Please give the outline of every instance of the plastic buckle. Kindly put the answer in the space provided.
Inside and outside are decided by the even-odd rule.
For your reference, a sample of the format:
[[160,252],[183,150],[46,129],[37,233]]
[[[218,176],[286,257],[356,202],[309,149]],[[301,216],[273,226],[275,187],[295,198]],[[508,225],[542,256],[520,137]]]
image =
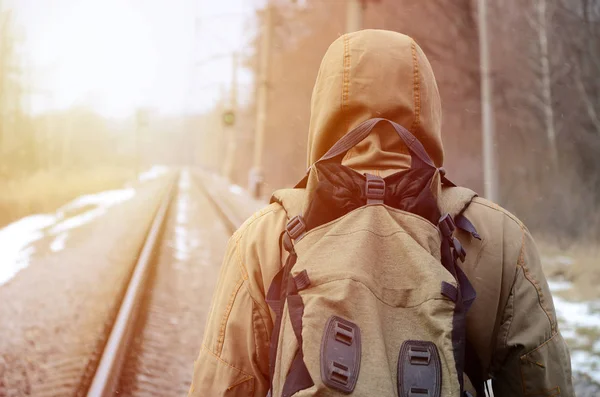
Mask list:
[[349,383],[350,375],[349,368],[346,366],[337,362],[338,361],[332,361],[329,366],[329,377],[331,381],[338,383],[341,385],[345,386]]
[[398,371],[397,375],[398,389],[398,396],[409,397],[441,397],[442,373],[441,360],[436,345],[428,341],[408,340],[402,343],[398,360]]
[[335,332],[335,339],[340,342],[351,347],[354,336],[353,328],[336,321],[334,330]]
[[307,273],[306,269],[304,269],[298,274],[294,277],[293,278],[296,288],[299,292],[309,287],[311,283]]
[[454,221],[450,215],[451,214],[447,213],[441,217],[438,223],[439,228],[443,236],[447,238],[451,237],[456,228]]
[[408,397],[430,397],[429,389],[416,387],[411,387],[409,392]]
[[427,348],[425,348],[418,346],[410,346],[409,349],[408,354],[411,365],[428,365],[431,359],[431,355]]
[[292,240],[296,240],[303,235],[306,229],[306,225],[302,216],[298,215],[293,218],[287,223],[286,227],[286,231],[289,236]]
[[386,187],[384,179],[378,176],[366,174],[366,190],[367,204],[383,204],[384,200]]
[[321,378],[324,384],[331,388],[342,392],[348,394],[353,392],[359,375],[361,358],[361,341],[360,328],[356,324],[337,316],[331,316],[325,327],[321,345]]

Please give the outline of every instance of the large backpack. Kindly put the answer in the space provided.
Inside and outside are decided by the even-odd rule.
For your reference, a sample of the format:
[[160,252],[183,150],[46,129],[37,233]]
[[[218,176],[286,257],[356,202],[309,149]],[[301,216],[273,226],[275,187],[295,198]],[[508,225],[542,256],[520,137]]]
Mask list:
[[[456,262],[464,259],[466,253],[454,235],[457,225],[478,238],[475,228],[461,213],[476,194],[467,189],[457,188],[445,177],[445,170],[436,168],[420,142],[402,126],[385,119],[370,119],[347,134],[313,165],[297,189],[276,192],[273,198],[287,210],[289,222],[280,240],[285,263],[272,282],[266,299],[275,314],[270,350],[270,396],[339,396],[351,393],[356,396],[447,397],[464,395],[465,348],[465,316],[475,297],[475,291]],[[363,175],[341,164],[342,156],[370,133],[374,126],[384,122],[389,123],[408,148],[412,159],[411,168],[383,178],[369,174]]]

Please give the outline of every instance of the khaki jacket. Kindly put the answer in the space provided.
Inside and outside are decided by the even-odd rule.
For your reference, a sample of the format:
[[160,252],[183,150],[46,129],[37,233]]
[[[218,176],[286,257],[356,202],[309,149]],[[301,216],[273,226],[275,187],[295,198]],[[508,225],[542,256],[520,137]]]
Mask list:
[[[494,396],[573,396],[569,352],[559,331],[552,299],[535,244],[528,230],[516,217],[492,202],[476,196],[464,213],[477,230],[482,240],[475,239],[463,232],[457,234],[468,255],[462,266],[478,295],[467,317],[467,337],[480,357],[484,379],[493,379]],[[313,164],[342,136],[361,122],[372,117],[388,118],[408,128],[422,143],[437,166],[442,166],[444,156],[441,135],[441,105],[435,78],[426,56],[412,39],[399,33],[376,30],[366,30],[342,36],[331,45],[322,62],[313,93],[308,148],[308,165]],[[195,364],[189,396],[266,396],[269,386],[269,343],[274,317],[265,300],[270,283],[282,264],[278,238],[288,222],[288,215],[279,203],[273,203],[251,217],[230,239],[216,289],[199,356]],[[344,164],[357,170],[385,176],[410,166],[410,158],[397,136],[385,126],[378,129],[345,156]],[[437,193],[441,208],[448,207],[446,190]],[[288,207],[300,210],[307,205],[307,200],[296,201]],[[307,196],[302,191],[295,196]]]

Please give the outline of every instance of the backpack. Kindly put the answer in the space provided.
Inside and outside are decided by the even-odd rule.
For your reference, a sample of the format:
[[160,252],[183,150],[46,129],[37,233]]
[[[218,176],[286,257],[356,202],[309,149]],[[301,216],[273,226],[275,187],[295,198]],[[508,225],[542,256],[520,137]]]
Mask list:
[[[454,233],[457,225],[479,239],[474,226],[461,214],[476,194],[467,189],[455,187],[433,163],[422,145],[408,130],[390,120],[378,118],[367,120],[348,133],[309,169],[306,177],[295,188],[276,192],[271,200],[281,204],[288,214],[289,222],[280,237],[280,245],[285,263],[272,281],[267,294],[267,302],[275,314],[270,346],[270,396],[339,396],[351,393],[355,396],[387,396],[418,397],[463,396],[466,346],[465,316],[475,298],[475,291],[456,262],[465,258],[465,252]],[[340,164],[345,153],[365,138],[376,125],[384,122],[389,123],[409,150],[411,157],[411,168],[383,178],[368,174],[363,175]]]

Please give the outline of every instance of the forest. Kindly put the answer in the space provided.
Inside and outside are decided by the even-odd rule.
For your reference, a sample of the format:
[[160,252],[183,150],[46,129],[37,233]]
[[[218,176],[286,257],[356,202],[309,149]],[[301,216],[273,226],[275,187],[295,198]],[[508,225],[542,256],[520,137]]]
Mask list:
[[[488,1],[488,23],[493,110],[495,169],[498,176],[498,202],[523,219],[532,230],[563,243],[600,240],[600,17],[600,2],[591,0]],[[256,96],[249,87],[248,99],[238,105],[235,127],[223,127],[220,116],[230,101],[227,91],[211,110],[201,113],[167,117],[151,111],[149,124],[140,126],[134,115],[116,120],[99,115],[84,102],[67,110],[33,114],[28,107],[32,96],[44,98],[53,95],[36,86],[19,48],[24,36],[11,11],[4,6],[0,15],[0,185],[5,193],[2,201],[16,201],[26,208],[11,214],[44,209],[43,201],[68,189],[68,179],[98,182],[98,190],[135,173],[138,168],[154,163],[202,165],[222,172],[228,149],[233,151],[233,162],[228,173],[235,183],[246,187],[253,153],[256,125]],[[410,35],[421,45],[433,65],[443,102],[443,133],[447,168],[454,180],[483,194],[481,87],[477,2],[470,0],[444,1],[382,0],[365,2],[363,27],[394,30]],[[346,1],[278,0],[271,2],[273,37],[270,51],[263,155],[265,197],[275,189],[292,185],[304,174],[311,91],[321,59],[330,43],[346,31]],[[258,77],[265,10],[258,6],[255,15],[248,19],[247,47],[241,66]],[[62,181],[59,189],[51,181],[44,194],[45,180]]]

